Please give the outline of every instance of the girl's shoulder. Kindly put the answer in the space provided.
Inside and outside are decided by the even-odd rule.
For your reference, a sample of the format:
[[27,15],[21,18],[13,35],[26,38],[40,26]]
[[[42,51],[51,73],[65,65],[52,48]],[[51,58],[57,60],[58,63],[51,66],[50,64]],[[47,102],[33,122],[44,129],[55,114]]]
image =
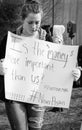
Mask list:
[[39,31],[39,39],[42,40],[46,40],[46,31],[44,29],[40,28]]

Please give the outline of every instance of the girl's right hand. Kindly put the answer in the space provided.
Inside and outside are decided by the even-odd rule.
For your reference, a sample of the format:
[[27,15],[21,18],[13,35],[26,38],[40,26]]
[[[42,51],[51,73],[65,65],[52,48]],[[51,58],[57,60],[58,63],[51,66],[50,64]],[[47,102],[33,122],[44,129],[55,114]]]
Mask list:
[[4,75],[5,73],[5,69],[3,65],[4,61],[4,59],[1,59],[0,62],[0,75]]

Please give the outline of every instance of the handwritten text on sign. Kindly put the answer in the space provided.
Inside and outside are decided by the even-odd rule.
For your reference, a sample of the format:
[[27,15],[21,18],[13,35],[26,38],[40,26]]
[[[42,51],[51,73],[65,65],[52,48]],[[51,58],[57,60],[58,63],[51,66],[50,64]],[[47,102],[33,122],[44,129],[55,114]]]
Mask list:
[[5,64],[8,69],[7,73],[5,76],[5,95],[7,99],[8,99],[25,102],[29,103],[40,104],[46,106],[50,106],[68,108],[70,103],[71,94],[73,81],[72,70],[76,66],[77,58],[78,46],[74,46],[60,45],[40,40],[29,38],[24,37],[16,35],[10,32],[8,32],[8,37],[7,42],[6,53]]

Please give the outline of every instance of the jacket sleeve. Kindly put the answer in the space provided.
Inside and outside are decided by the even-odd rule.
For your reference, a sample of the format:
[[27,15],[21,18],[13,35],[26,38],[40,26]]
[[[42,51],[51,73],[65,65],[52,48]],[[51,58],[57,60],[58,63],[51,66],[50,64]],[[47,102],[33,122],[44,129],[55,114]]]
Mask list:
[[[82,67],[82,45],[80,45],[78,50],[77,61],[78,66]],[[78,81],[76,83],[74,80],[73,87],[74,88],[82,87],[82,72],[81,70],[81,75]]]
[[5,54],[6,46],[7,39],[7,35],[5,35],[0,44],[0,59],[5,58]]
[[[5,101],[6,100],[5,97],[4,82],[4,76],[2,75],[0,75],[0,99],[1,101]],[[2,39],[2,40],[0,44],[0,59],[5,58],[5,53],[6,47],[7,35]]]
[[53,42],[53,40],[51,36],[47,33],[46,36],[46,41]]
[[79,46],[79,47],[77,59],[78,61],[78,66],[81,66],[82,68],[82,45]]

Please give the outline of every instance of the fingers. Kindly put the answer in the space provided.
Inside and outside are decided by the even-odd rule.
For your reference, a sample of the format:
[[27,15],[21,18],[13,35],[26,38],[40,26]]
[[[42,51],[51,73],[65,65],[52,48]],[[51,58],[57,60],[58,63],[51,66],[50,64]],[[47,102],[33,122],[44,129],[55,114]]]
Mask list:
[[75,68],[74,70],[73,68],[72,74],[74,78],[75,82],[76,81],[80,78],[81,74],[81,72],[79,68]]
[[6,73],[7,69],[7,68],[4,67],[4,59],[1,59],[0,62],[0,75],[4,75]]
[[4,58],[0,60],[0,62],[4,62]]

